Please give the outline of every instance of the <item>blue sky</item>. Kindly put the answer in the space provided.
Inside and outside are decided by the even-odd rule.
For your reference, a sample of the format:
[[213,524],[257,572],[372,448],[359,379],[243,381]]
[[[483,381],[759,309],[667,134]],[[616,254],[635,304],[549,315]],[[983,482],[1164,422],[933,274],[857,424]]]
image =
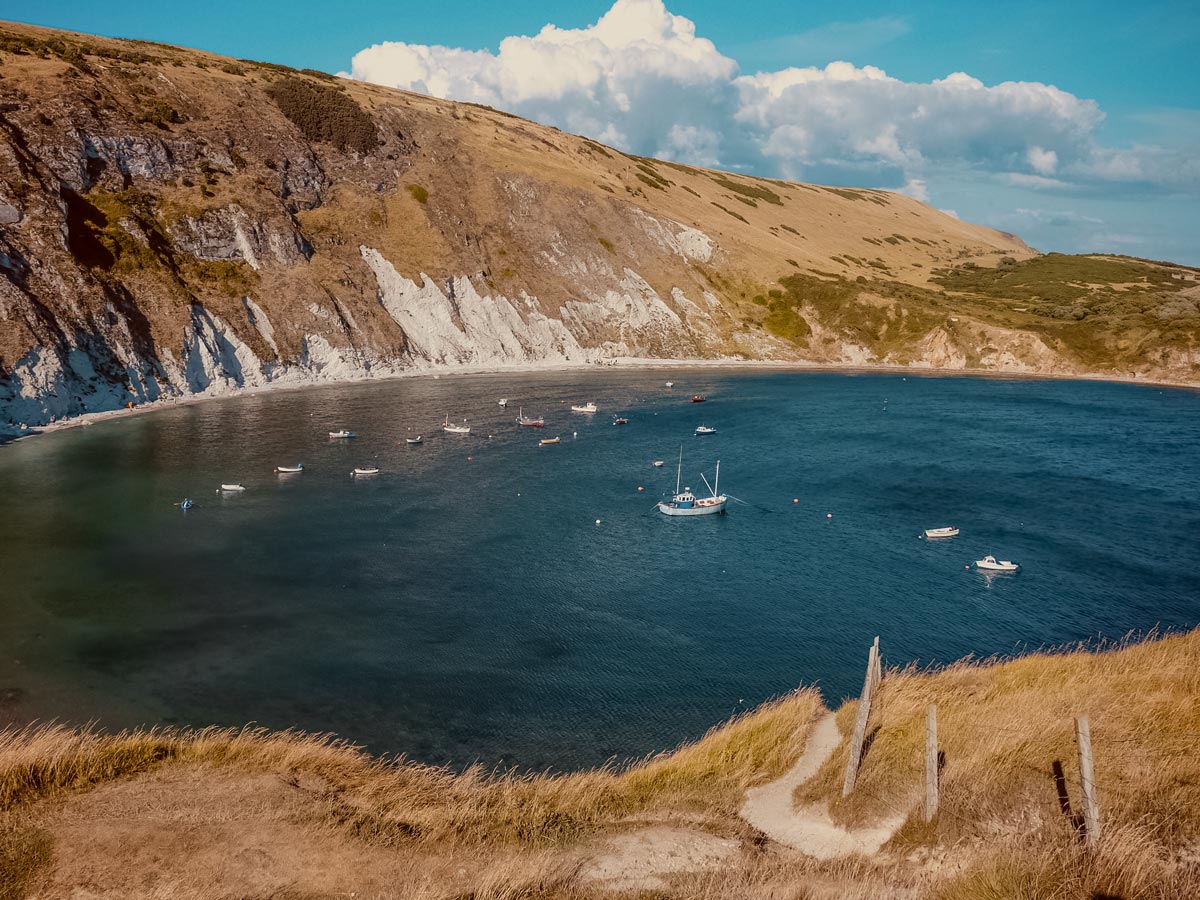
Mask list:
[[[106,4],[44,0],[36,8],[0,0],[0,17],[74,30],[179,43],[230,55],[323,69],[441,95],[478,100],[639,152],[773,176],[900,189],[965,218],[1016,232],[1042,250],[1119,252],[1200,264],[1200,6],[1181,2],[945,3],[821,3],[666,0],[604,0],[600,2],[414,3],[358,2],[337,7],[315,2],[172,4],[135,1]],[[484,53],[442,52],[439,47]]]

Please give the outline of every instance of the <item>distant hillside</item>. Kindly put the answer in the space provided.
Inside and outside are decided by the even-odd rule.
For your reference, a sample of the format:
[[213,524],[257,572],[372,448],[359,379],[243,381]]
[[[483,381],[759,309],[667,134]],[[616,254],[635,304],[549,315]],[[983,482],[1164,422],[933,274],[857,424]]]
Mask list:
[[768,359],[856,365],[882,364],[1198,380],[1200,287],[1195,269],[1128,259],[1039,257],[1015,236],[962,222],[909,198],[887,192],[772,181],[636,157],[490,109],[429,98],[329,76],[156,44],[103,39],[9,23],[0,30],[0,427],[188,394],[228,392],[245,386],[381,376],[424,368],[573,364],[623,357]]

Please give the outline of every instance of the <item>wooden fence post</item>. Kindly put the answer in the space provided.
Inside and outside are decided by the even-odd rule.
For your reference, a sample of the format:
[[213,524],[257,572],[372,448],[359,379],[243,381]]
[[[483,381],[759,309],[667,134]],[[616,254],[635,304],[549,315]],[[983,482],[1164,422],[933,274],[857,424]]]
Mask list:
[[936,814],[939,804],[937,722],[936,704],[929,704],[927,712],[926,754],[926,777],[925,822],[931,822]]
[[1101,834],[1100,812],[1097,800],[1089,721],[1087,715],[1076,717],[1076,737],[1078,747],[1086,845],[1090,848],[1094,848],[1098,845]]
[[851,738],[848,761],[845,772],[842,797],[849,796],[853,789],[859,767],[872,698],[877,682],[879,651],[879,638],[876,637],[870,649],[865,679],[858,706],[854,730]]

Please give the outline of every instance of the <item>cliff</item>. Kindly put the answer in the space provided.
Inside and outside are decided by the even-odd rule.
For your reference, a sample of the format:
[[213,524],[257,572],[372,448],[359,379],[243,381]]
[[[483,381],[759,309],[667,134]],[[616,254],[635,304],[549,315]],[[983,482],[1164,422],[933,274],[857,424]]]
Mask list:
[[1168,264],[1095,257],[1040,257],[1015,236],[966,223],[897,193],[766,180],[636,157],[493,110],[199,51],[5,24],[0,36],[0,429],[188,394],[216,394],[265,384],[375,377],[431,368],[586,364],[620,357],[752,359],[1130,375],[1192,381],[1199,365],[1197,272]]

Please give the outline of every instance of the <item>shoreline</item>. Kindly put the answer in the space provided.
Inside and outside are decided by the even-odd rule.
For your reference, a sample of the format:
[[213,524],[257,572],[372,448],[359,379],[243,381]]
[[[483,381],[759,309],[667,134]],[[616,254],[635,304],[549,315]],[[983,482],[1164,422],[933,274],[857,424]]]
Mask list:
[[1200,391],[1200,382],[1164,380],[1096,373],[1075,374],[1026,372],[963,368],[940,368],[891,365],[857,365],[791,361],[723,358],[671,359],[640,357],[614,357],[606,360],[576,363],[532,364],[528,363],[510,366],[415,367],[410,371],[375,377],[368,376],[331,380],[280,381],[218,393],[191,394],[152,401],[127,409],[123,408],[86,413],[10,435],[0,434],[0,446],[64,430],[218,400],[341,385],[383,383],[407,378],[549,373],[617,369],[752,369],[856,375],[879,374],[921,377],[962,377],[1022,381],[1068,381],[1097,382]]

